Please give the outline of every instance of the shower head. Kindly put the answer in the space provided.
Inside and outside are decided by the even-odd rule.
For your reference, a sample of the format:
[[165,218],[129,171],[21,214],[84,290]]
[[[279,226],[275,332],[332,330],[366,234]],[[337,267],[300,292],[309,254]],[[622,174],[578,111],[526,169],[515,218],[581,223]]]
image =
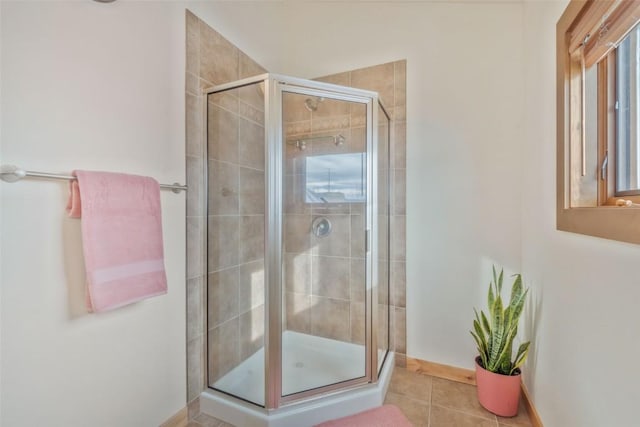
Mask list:
[[317,110],[319,103],[324,101],[325,98],[321,97],[315,97],[313,98],[307,98],[304,103],[306,108],[310,111],[315,112]]

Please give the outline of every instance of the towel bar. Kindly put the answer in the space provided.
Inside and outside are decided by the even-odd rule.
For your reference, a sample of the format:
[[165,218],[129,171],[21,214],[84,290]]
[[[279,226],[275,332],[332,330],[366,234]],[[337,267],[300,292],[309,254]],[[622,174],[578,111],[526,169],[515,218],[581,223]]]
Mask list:
[[[73,180],[77,178],[69,175],[65,175],[25,170],[13,165],[0,165],[0,180],[11,183],[18,181],[25,177],[29,177],[64,180]],[[187,191],[188,186],[177,183],[172,184],[159,184],[160,188],[165,189],[170,189],[173,193],[178,193],[181,191]]]

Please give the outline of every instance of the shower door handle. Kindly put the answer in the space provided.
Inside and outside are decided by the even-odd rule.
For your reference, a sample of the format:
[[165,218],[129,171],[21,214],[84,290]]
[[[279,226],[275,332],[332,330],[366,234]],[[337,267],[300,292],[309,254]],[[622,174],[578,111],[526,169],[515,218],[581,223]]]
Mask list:
[[370,252],[370,229],[367,229],[365,233],[365,253],[366,253]]

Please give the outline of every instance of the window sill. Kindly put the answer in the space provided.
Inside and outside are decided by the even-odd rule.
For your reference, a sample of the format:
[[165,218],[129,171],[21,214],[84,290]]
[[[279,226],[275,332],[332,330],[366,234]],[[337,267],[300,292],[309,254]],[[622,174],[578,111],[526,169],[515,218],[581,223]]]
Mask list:
[[576,233],[637,244],[640,244],[640,209],[635,206],[628,207],[612,206],[602,206],[598,207],[576,208],[565,209],[563,208],[557,210],[557,229],[563,231]]

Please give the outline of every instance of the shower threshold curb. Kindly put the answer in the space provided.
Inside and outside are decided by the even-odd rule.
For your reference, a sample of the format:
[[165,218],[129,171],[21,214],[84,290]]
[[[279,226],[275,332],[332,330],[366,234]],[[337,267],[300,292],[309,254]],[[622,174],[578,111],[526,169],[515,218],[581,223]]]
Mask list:
[[389,352],[386,359],[377,383],[352,388],[331,393],[269,411],[211,389],[203,392],[200,396],[200,408],[202,412],[234,425],[245,427],[310,427],[326,421],[347,416],[382,405],[384,401],[395,363],[393,352]]

